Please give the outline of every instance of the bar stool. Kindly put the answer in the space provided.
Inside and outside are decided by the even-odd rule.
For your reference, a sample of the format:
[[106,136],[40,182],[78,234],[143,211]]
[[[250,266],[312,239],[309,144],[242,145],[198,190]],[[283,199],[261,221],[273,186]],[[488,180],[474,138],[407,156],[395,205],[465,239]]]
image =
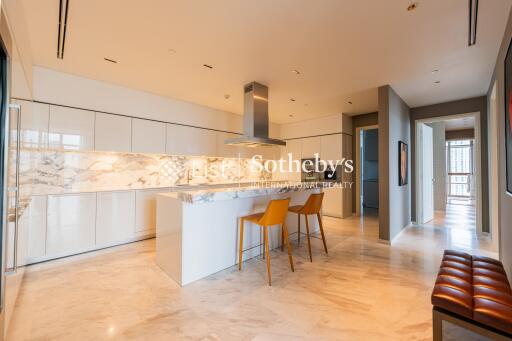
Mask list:
[[274,200],[270,201],[264,213],[258,213],[241,217],[240,220],[240,235],[239,258],[239,270],[242,270],[243,244],[244,222],[248,221],[264,227],[264,243],[266,258],[269,286],[271,286],[271,280],[270,259],[268,235],[268,227],[275,225],[281,225],[282,229],[283,243],[286,242],[287,246],[290,264],[293,273],[294,269],[291,247],[288,238],[288,230],[285,222],[290,199],[286,199]]
[[305,217],[308,247],[310,259],[312,263],[312,256],[310,238],[309,230],[308,215],[316,214],[318,220],[322,238],[324,247],[326,254],[328,253],[323,227],[322,220],[320,214],[324,193],[311,194],[306,202],[304,206],[298,205],[289,207],[287,211],[298,214],[298,243],[300,243],[300,217],[302,213]]

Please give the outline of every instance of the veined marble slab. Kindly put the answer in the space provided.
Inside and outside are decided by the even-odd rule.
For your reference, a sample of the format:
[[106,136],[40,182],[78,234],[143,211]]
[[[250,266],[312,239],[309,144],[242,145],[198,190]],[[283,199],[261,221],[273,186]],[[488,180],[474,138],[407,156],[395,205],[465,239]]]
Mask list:
[[[32,195],[41,195],[138,189],[163,188],[186,184],[221,184],[268,180],[272,179],[272,174],[264,170],[260,171],[253,169],[250,159],[226,158],[202,156],[176,156],[172,155],[86,151],[78,151],[43,149],[22,148],[20,156],[20,194],[24,197]],[[10,175],[10,182],[14,183],[14,170],[11,166]],[[12,151],[10,165],[14,164],[15,155]]]
[[241,198],[246,198],[294,192],[298,191],[318,189],[348,186],[348,184],[341,182],[299,182],[277,181],[262,181],[247,184],[216,186],[206,186],[195,189],[186,188],[174,190],[167,194],[161,194],[175,197],[184,202],[191,203],[205,203],[217,201],[230,200]]

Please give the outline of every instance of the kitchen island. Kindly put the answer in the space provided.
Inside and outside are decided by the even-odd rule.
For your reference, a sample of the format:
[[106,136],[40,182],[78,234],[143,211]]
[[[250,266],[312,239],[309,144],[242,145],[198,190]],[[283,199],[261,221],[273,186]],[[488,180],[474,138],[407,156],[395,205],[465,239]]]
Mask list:
[[[185,285],[232,266],[238,263],[239,217],[246,215],[264,211],[269,201],[275,199],[291,198],[290,205],[303,205],[311,194],[320,192],[324,188],[332,185],[332,183],[316,182],[265,182],[261,183],[207,186],[194,188],[190,187],[157,195],[156,262],[166,273],[180,285]],[[259,227],[247,223],[244,235],[244,260],[260,255],[262,251],[262,235]],[[270,228],[270,247],[275,248],[281,245],[280,227]],[[292,240],[297,238],[297,215],[292,214],[287,217],[287,224]],[[316,216],[309,216],[311,234],[319,230]],[[305,226],[304,220],[301,225]]]

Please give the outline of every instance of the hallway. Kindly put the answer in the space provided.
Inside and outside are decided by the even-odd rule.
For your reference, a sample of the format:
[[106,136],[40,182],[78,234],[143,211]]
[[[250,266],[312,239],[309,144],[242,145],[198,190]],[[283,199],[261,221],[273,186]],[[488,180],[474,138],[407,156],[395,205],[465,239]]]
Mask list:
[[[478,238],[472,231],[460,228],[454,223],[445,226],[429,225],[407,227],[394,241],[392,247],[378,240],[378,219],[374,217],[339,219],[325,217],[325,224],[329,255],[324,255],[320,240],[312,239],[313,263],[308,262],[306,243],[293,243],[296,272],[290,272],[286,253],[271,251],[274,283],[272,287],[267,286],[265,263],[258,259],[247,261],[242,272],[233,267],[181,288],[161,271],[154,262],[155,239],[28,267],[8,340],[49,340],[96,339],[150,340],[183,339],[206,340],[264,340],[275,339],[334,340],[425,340],[431,339],[431,312],[430,295],[444,247],[495,257],[486,241]],[[462,333],[448,328],[448,333]]]

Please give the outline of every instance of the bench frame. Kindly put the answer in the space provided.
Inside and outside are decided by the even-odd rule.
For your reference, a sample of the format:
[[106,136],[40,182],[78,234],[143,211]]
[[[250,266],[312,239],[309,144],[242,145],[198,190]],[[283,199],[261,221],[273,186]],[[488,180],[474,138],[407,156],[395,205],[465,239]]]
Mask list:
[[446,321],[484,336],[497,341],[508,340],[508,341],[512,340],[512,335],[501,332],[478,322],[472,320],[437,307],[433,307],[433,341],[443,341],[443,335],[442,322]]

